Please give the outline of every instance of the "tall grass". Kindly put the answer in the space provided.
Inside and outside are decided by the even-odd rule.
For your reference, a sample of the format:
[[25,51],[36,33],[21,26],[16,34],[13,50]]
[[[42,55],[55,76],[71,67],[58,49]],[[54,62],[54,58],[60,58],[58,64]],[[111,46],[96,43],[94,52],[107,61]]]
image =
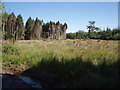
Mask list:
[[3,59],[3,67],[6,66],[20,66],[22,63],[22,67],[18,68],[23,68],[24,66],[25,74],[27,71],[27,75],[37,80],[40,79],[45,87],[56,87],[54,86],[63,87],[115,87],[117,86],[118,72],[118,63],[117,65],[118,59],[118,41],[109,41],[99,40],[101,41],[93,40],[59,40],[61,41],[53,40],[50,41],[48,40],[41,41],[18,41],[14,43],[16,44],[11,44],[7,41],[3,43],[3,50],[2,48],[3,55],[2,53]]
[[17,65],[21,63],[25,63],[29,65],[27,66],[31,66],[42,60],[43,58],[45,59],[49,59],[49,60],[55,56],[57,56],[59,59],[60,60],[63,58],[67,60],[81,56],[83,56],[82,57],[84,61],[88,60],[88,59],[92,61],[93,63],[98,64],[104,60],[105,58],[109,64],[117,61],[118,57],[118,42],[116,41],[102,41],[98,42],[93,40],[85,40],[87,41],[79,40],[64,40],[60,41],[55,40],[51,41],[40,41],[34,42],[36,41],[31,41],[19,42],[19,41],[14,44],[10,44],[9,42],[4,42],[3,45],[3,50],[2,48],[3,56],[3,65],[8,65],[9,63],[15,65]]

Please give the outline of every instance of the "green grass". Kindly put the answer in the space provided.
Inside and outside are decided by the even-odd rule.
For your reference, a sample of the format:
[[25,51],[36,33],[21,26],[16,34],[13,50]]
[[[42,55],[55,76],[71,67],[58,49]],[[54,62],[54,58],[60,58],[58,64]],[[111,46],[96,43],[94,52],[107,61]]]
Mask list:
[[40,41],[34,42],[36,41],[16,42],[15,44],[11,44],[8,42],[3,42],[3,50],[2,48],[3,54],[3,65],[8,65],[8,61],[10,64],[10,62],[14,64],[15,65],[17,65],[21,63],[28,63],[30,66],[35,64],[43,59],[50,59],[54,57],[55,56],[59,58],[60,61],[62,58],[66,59],[70,59],[75,58],[81,56],[82,56],[83,60],[85,61],[89,59],[94,63],[96,63],[95,62],[99,64],[103,59],[107,60],[108,63],[112,63],[117,61],[118,55],[118,42],[116,41],[102,41],[98,42],[94,40],[85,40],[87,41],[79,40],[72,40],[60,41],[55,40],[51,41]]
[[118,41],[111,41],[99,40],[101,41],[95,40],[59,40],[61,41],[55,40],[43,40],[45,41],[39,40],[41,41],[18,41],[13,44],[7,41],[3,42],[2,50],[3,62],[2,61],[3,67],[8,66],[23,66],[18,68],[24,68],[23,74],[27,75],[33,78],[33,79],[40,80],[44,87],[95,87],[118,87],[117,83],[118,77]]

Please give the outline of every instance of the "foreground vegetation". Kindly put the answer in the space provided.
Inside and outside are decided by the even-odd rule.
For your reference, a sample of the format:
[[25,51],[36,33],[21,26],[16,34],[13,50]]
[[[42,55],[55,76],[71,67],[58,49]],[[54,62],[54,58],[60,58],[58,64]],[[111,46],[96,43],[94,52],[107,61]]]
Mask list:
[[34,79],[39,82],[45,87],[119,87],[118,83],[119,77],[118,72],[119,74],[118,63],[118,41],[95,40],[79,40],[75,39],[77,40],[59,40],[61,41],[53,40],[38,40],[40,41],[34,40],[30,41],[28,40],[16,41],[15,44],[11,44],[11,42],[9,41],[4,41],[3,44],[2,54],[3,62],[3,67],[7,67],[7,66],[21,69],[21,74],[28,76]]

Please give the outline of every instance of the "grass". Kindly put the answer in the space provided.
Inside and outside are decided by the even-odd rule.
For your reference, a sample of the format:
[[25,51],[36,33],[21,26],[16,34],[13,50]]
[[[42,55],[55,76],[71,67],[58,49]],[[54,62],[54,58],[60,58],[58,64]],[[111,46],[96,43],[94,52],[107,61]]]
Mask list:
[[101,41],[95,40],[59,40],[61,41],[55,40],[50,40],[30,41],[26,41],[22,40],[24,41],[18,41],[14,43],[16,44],[12,44],[8,41],[4,41],[3,44],[2,48],[3,67],[8,66],[17,66],[15,67],[22,66],[18,68],[24,68],[22,74],[23,74],[27,75],[36,80],[40,80],[40,84],[41,82],[44,87],[118,87],[118,81],[117,83],[118,77],[118,71],[119,73],[118,66],[118,41],[111,41],[99,40]]

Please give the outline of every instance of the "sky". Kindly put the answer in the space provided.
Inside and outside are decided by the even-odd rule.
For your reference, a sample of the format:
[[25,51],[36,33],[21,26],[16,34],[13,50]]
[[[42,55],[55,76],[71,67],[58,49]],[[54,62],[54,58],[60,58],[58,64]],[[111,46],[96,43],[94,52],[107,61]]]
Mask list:
[[109,27],[112,28],[117,28],[118,24],[118,2],[5,2],[6,11],[9,13],[14,12],[16,16],[20,14],[23,16],[24,23],[25,25],[26,20],[30,17],[32,17],[34,20],[37,16],[41,21],[42,19],[45,23],[51,21],[55,22],[60,21],[61,24],[67,23],[68,27],[67,32],[75,32],[79,30],[82,30],[87,31],[87,26],[89,21],[96,21],[96,26],[101,28],[102,29]]
[[120,0],[5,0],[3,1],[10,2],[116,2],[120,1]]

